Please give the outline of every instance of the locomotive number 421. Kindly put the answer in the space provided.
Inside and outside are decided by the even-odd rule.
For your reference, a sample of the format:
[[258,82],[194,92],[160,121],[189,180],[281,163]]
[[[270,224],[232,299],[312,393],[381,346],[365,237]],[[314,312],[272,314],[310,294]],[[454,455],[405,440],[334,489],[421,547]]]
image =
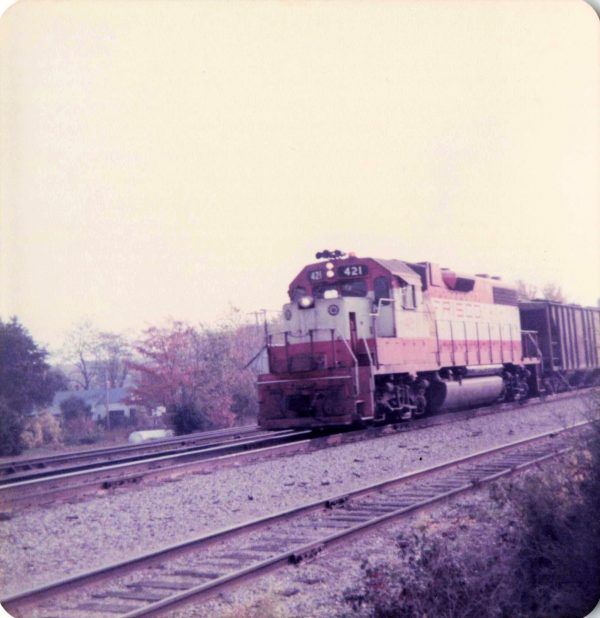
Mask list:
[[346,266],[338,267],[338,276],[343,277],[352,277],[363,276],[368,273],[368,267],[365,265],[350,265]]

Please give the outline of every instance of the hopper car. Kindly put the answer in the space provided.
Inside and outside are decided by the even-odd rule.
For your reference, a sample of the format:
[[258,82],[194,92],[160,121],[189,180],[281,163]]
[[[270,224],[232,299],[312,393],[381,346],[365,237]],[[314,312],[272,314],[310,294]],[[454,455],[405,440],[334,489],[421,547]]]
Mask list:
[[324,428],[409,419],[427,414],[525,398],[600,383],[600,309],[540,300],[519,302],[516,287],[495,276],[462,274],[433,263],[363,257],[326,250],[316,254],[317,261],[304,267],[288,287],[289,302],[285,304],[279,325],[270,325],[266,337],[267,372],[258,376],[259,426],[269,429],[296,428]]

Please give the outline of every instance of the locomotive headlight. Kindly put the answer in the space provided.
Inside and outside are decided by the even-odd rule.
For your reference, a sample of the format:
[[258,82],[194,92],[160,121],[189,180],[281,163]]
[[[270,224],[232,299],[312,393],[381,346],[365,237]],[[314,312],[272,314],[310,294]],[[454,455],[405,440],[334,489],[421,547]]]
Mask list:
[[326,273],[326,276],[329,278],[331,278],[335,276],[335,275],[334,271],[330,270],[329,269]]
[[298,305],[300,309],[306,309],[310,308],[314,306],[314,298],[310,296],[304,296],[298,301]]
[[326,268],[329,270],[333,270],[334,268],[334,264],[331,262],[327,262],[326,264]]

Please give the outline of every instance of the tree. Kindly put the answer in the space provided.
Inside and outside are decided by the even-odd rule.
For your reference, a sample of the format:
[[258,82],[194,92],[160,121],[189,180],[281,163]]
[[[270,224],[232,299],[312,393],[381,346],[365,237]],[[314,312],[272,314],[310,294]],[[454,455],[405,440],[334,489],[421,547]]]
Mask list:
[[36,408],[50,403],[56,391],[64,383],[60,373],[52,370],[46,361],[47,351],[36,344],[26,329],[14,317],[8,322],[3,322],[0,318],[0,399],[2,404],[0,408],[0,454],[16,454],[24,449],[20,437],[23,427],[24,416],[30,413]]
[[121,334],[104,331],[100,331],[87,320],[76,325],[68,334],[62,349],[62,358],[73,367],[68,376],[77,386],[84,390],[104,387],[107,381],[110,388],[123,387],[128,374],[128,362],[131,358],[131,347],[126,337]]
[[180,321],[172,321],[165,326],[148,328],[136,346],[141,361],[129,363],[137,377],[134,395],[139,401],[150,407],[163,406],[173,415],[177,409],[188,410],[193,409],[195,417],[202,418],[201,429],[218,426],[230,426],[234,420],[230,409],[231,399],[225,386],[225,374],[226,365],[223,361],[227,351],[226,341],[218,333],[207,331],[201,332],[190,325]]
[[249,364],[264,345],[264,331],[262,325],[246,323],[238,309],[232,308],[228,316],[216,327],[193,326],[185,322],[172,320],[164,325],[147,329],[135,346],[139,360],[130,363],[135,380],[134,395],[141,403],[149,407],[165,406],[170,413],[178,431],[185,432],[194,429],[229,426],[236,422],[246,422],[256,418],[258,404],[255,384],[257,371],[256,365]]
[[527,283],[522,280],[518,280],[516,283],[517,289],[517,296],[519,301],[526,301],[535,299],[537,295],[537,287],[533,285]]
[[562,291],[561,287],[554,283],[547,283],[542,289],[541,297],[538,293],[538,288],[521,280],[516,281],[518,301],[523,301],[532,300],[539,297],[552,301],[562,303],[567,302],[567,297]]
[[61,383],[60,373],[52,370],[46,361],[47,351],[42,347],[38,347],[25,328],[14,317],[8,322],[3,322],[0,318],[0,395],[13,410],[20,414],[28,414],[37,406],[45,405],[51,402],[54,395]]
[[23,450],[25,445],[22,439],[22,433],[24,425],[23,417],[12,408],[8,404],[3,398],[0,398],[0,455],[19,455]]
[[124,335],[104,331],[98,333],[93,344],[94,361],[93,368],[94,381],[103,386],[107,380],[109,388],[118,388],[123,386],[127,378],[129,369],[129,362],[132,356],[130,344]]
[[74,369],[68,372],[68,378],[78,386],[84,390],[88,390],[93,387],[94,371],[93,367],[94,355],[93,351],[94,347],[94,343],[98,335],[97,331],[89,321],[84,321],[77,324],[67,335],[61,351],[61,354],[65,362],[69,363]]
[[543,295],[544,299],[556,302],[562,303],[566,303],[567,299],[566,295],[562,292],[562,288],[558,285],[554,283],[547,283],[543,288]]

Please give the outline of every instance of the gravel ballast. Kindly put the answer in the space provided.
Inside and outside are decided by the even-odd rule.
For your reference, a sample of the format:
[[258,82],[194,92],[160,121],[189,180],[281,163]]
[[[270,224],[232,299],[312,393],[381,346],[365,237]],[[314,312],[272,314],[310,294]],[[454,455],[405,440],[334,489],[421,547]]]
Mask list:
[[[171,611],[170,618],[292,618],[373,617],[366,607],[353,612],[349,598],[360,594],[366,566],[376,568],[380,565],[399,565],[399,537],[409,540],[418,535],[430,539],[438,538],[454,552],[470,546],[473,537],[484,545],[495,537],[499,529],[510,529],[518,515],[504,501],[489,499],[495,492],[493,487],[486,486],[451,501],[419,512],[360,536],[350,543],[327,551],[308,563],[287,567],[235,590],[222,593],[202,605],[193,604]],[[551,460],[499,483],[522,485],[527,477],[536,480],[550,474],[555,478],[575,472],[578,464],[574,455],[566,455],[557,460]],[[599,617],[593,613],[589,616]]]
[[504,412],[413,432],[394,434],[377,439],[211,473],[191,475],[173,482],[158,482],[135,489],[127,488],[69,504],[58,504],[44,508],[32,508],[9,515],[0,522],[0,586],[6,596],[16,592],[205,533],[313,500],[321,499],[400,474],[431,466],[474,452],[547,431],[556,430],[586,418],[588,406],[584,398],[574,398]]

